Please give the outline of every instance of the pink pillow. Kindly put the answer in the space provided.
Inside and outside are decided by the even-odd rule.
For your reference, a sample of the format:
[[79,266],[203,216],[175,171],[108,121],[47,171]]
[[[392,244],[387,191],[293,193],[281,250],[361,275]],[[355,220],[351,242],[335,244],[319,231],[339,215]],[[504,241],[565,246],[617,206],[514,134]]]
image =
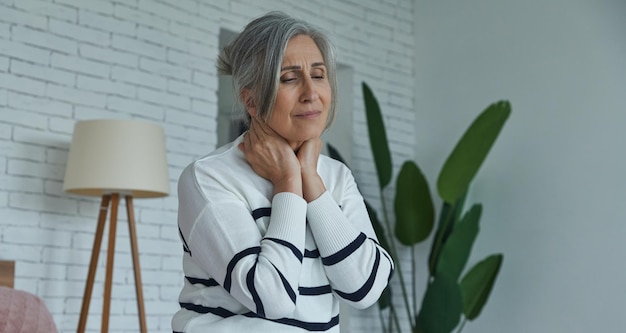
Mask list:
[[0,287],[0,333],[58,333],[52,317],[42,300],[38,297],[27,292],[4,287]]

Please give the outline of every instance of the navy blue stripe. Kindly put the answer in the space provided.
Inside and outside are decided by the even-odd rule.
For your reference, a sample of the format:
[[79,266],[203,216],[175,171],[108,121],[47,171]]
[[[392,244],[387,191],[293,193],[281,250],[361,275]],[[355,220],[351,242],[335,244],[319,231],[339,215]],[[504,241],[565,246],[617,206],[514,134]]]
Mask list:
[[380,254],[380,250],[376,249],[376,256],[374,264],[370,275],[368,279],[360,289],[353,293],[346,293],[336,290],[335,291],[338,295],[344,299],[355,302],[361,301],[370,291],[374,283],[377,273],[381,258]]
[[272,241],[284,246],[290,249],[298,260],[300,261],[301,263],[303,259],[303,255],[297,247],[293,245],[293,244],[281,239],[268,237],[263,239],[267,240]]
[[219,284],[216,280],[211,278],[209,279],[203,279],[186,276],[184,277],[192,284],[201,284],[207,287],[210,287],[219,286]]
[[262,208],[259,208],[252,211],[252,216],[254,220],[256,220],[262,217],[272,216],[271,215],[271,207],[266,207]]
[[380,244],[376,239],[369,237],[367,238],[371,240],[375,243],[375,244],[380,246]]
[[256,268],[256,263],[254,264],[248,272],[246,280],[248,289],[249,290],[254,301],[256,306],[256,312],[259,316],[264,317],[265,317],[264,307],[256,289],[254,281],[255,274]]
[[364,233],[360,233],[358,237],[352,242],[344,248],[334,254],[324,258],[322,258],[322,263],[327,266],[333,265],[341,261],[357,250],[367,239],[366,235]]
[[226,275],[224,281],[224,287],[229,293],[231,286],[232,272],[236,264],[244,257],[252,254],[256,254],[260,253],[261,249],[260,247],[252,247],[244,250],[238,253],[232,258],[227,267]]
[[305,249],[304,256],[304,257],[309,258],[316,258],[320,257],[320,253],[318,249],[313,250],[309,250]]
[[272,264],[274,268],[279,275],[281,279],[283,286],[285,290],[294,304],[296,303],[296,295],[290,284],[289,284],[287,280],[281,272]]
[[394,268],[392,262],[393,262],[389,255],[387,253],[383,252],[383,254],[390,264],[390,269],[391,267],[388,278],[388,282],[390,281],[392,277],[394,272]]
[[[339,324],[339,315],[335,315],[329,322],[325,323],[307,322],[294,319],[282,318],[284,319],[270,319],[262,318],[263,319],[282,324],[298,327],[308,331],[326,331]],[[189,303],[180,303],[181,307],[191,311],[204,314],[209,313],[225,318],[237,315],[237,314],[220,307],[206,307]],[[260,318],[258,315],[253,312],[248,312],[242,315],[251,318]]]
[[310,287],[300,287],[298,288],[300,296],[301,295],[313,296],[318,295],[327,294],[332,292],[332,289],[330,285],[324,285],[326,286]]
[[191,255],[192,257],[191,252],[185,239],[180,228],[180,227],[178,228],[180,237],[183,243],[183,251],[189,253],[190,257]]
[[207,307],[191,303],[179,303],[182,308],[198,313],[204,314],[209,313],[225,318],[231,317],[237,315],[232,312],[221,307]]

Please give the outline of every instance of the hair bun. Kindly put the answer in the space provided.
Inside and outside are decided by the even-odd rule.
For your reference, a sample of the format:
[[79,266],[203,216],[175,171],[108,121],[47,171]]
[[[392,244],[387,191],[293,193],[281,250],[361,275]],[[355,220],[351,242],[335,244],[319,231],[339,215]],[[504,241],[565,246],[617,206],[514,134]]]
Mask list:
[[217,70],[219,74],[228,75],[233,75],[232,71],[233,71],[231,60],[230,51],[228,47],[227,47],[222,50],[222,52],[218,55],[217,62]]

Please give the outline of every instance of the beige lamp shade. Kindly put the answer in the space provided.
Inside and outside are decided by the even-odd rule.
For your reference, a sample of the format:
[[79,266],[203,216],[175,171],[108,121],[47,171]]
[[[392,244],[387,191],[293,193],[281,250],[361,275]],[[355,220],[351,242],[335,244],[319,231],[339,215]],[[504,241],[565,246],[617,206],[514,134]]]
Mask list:
[[107,120],[95,120],[79,121],[75,125],[66,168],[63,189],[68,192],[81,195],[96,196],[113,193],[120,193],[139,198],[161,197],[169,194],[169,184],[164,133],[162,128],[156,124],[134,120]]

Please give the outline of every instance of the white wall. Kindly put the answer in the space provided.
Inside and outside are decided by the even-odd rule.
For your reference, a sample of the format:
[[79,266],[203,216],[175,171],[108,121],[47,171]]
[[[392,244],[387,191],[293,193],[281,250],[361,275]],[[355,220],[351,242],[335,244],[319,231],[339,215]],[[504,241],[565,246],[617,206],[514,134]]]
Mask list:
[[[237,32],[252,18],[272,9],[281,9],[306,19],[328,30],[338,45],[338,62],[353,69],[353,110],[339,110],[354,113],[352,167],[364,193],[374,204],[378,201],[376,180],[367,139],[360,82],[367,81],[376,93],[393,133],[392,150],[397,164],[413,154],[414,133],[413,68],[413,4],[411,0],[320,1],[134,0],[1,0],[0,5],[0,259],[16,261],[16,288],[33,292],[44,299],[62,333],[76,330],[95,226],[99,200],[68,195],[62,191],[63,176],[73,125],[77,120],[99,118],[140,118],[160,124],[165,128],[172,194],[164,199],[136,200],[135,207],[149,332],[170,332],[170,317],[178,308],[176,300],[182,281],[180,257],[182,249],[176,227],[176,181],[183,167],[214,148],[217,141],[217,76],[214,68],[221,28]],[[138,328],[125,216],[121,213],[115,264],[111,332],[135,332]],[[102,254],[88,327],[92,331],[99,331],[104,260]],[[377,313],[372,311],[354,312],[353,332],[377,331]]]
[[620,0],[478,1],[436,1],[416,0],[415,5],[416,27],[416,157],[433,180],[453,145],[474,117],[490,103],[499,99],[509,99],[514,111],[473,185],[469,201],[484,203],[482,226],[472,261],[494,252],[504,252],[504,265],[490,300],[479,319],[465,327],[466,332],[622,332],[626,323],[626,267],[624,263],[626,224],[626,212],[623,208],[626,180],[625,126],[626,120],[626,3]]

